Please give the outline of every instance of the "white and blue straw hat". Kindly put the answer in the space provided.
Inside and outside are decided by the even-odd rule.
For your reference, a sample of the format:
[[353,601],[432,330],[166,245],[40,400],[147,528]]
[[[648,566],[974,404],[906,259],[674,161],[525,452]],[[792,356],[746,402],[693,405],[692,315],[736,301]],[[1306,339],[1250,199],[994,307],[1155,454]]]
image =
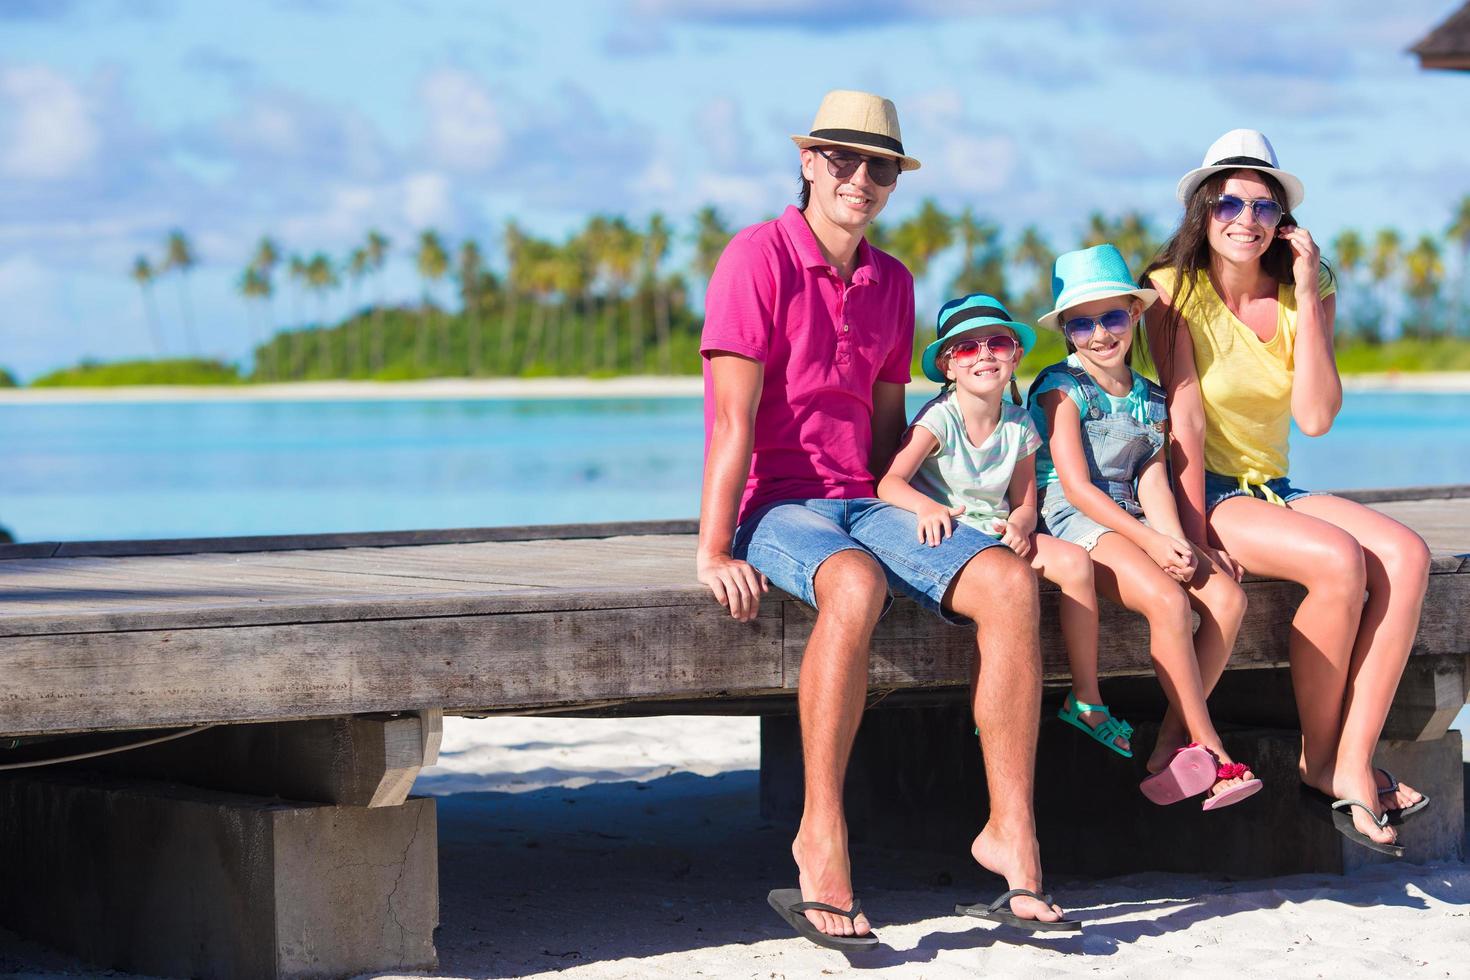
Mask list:
[[923,372],[930,380],[940,383],[947,381],[945,374],[938,368],[937,358],[943,345],[986,327],[1004,326],[1015,334],[1022,350],[1022,356],[1035,346],[1036,336],[1034,329],[1028,325],[1014,320],[1002,302],[988,294],[976,293],[948,301],[940,308],[936,323],[937,337],[924,350],[921,361]]
[[1126,295],[1140,298],[1146,310],[1158,298],[1155,290],[1139,287],[1133,280],[1126,261],[1114,245],[1107,243],[1089,248],[1065,253],[1057,257],[1053,268],[1052,285],[1054,309],[1037,320],[1041,326],[1059,331],[1062,312],[1072,307],[1096,300]]

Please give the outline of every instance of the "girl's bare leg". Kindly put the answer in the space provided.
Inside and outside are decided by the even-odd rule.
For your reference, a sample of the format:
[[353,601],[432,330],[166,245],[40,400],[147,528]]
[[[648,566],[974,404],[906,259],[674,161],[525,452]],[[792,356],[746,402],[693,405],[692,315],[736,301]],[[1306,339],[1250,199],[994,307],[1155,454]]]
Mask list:
[[[1098,606],[1091,559],[1086,550],[1075,544],[1044,534],[1037,534],[1034,539],[1035,547],[1031,567],[1044,579],[1060,588],[1059,618],[1072,676],[1072,691],[1078,701],[1095,704],[1102,704],[1098,680]],[[1083,712],[1079,717],[1093,729],[1106,719],[1102,712]],[[1126,752],[1130,747],[1128,740],[1120,736],[1113,743]]]
[[[1232,576],[1202,555],[1198,572],[1187,588],[1191,607],[1201,616],[1194,638],[1195,651],[1204,693],[1208,697],[1222,675],[1233,649],[1247,605],[1245,592]],[[1171,752],[1190,740],[1182,720],[1171,704],[1162,724],[1154,755]]]

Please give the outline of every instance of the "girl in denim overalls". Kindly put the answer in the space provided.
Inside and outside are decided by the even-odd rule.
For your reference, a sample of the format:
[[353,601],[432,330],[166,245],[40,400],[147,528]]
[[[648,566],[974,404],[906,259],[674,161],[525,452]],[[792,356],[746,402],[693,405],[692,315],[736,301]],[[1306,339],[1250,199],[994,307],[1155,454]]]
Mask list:
[[[1191,547],[1182,533],[1164,461],[1166,411],[1163,391],[1130,368],[1134,325],[1157,294],[1136,286],[1118,249],[1107,244],[1059,256],[1053,274],[1054,310],[1039,320],[1042,326],[1063,331],[1070,354],[1065,361],[1045,369],[1032,384],[1028,401],[1045,443],[1036,456],[1042,520],[1048,533],[1086,548],[1093,558],[1098,592],[1147,617],[1150,628],[1150,653],[1169,705],[1140,790],[1161,805],[1206,793],[1206,811],[1241,801],[1262,787],[1246,766],[1229,760],[1209,715],[1205,698],[1224,669],[1245,611],[1246,597],[1232,576]],[[1088,707],[1069,695],[1061,717]],[[1201,615],[1198,635],[1192,635],[1191,607]]]

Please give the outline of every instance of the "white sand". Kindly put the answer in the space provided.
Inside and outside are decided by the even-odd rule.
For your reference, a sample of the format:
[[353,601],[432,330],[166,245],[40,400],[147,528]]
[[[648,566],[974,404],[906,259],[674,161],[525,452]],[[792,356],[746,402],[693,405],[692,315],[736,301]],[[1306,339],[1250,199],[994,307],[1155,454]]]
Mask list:
[[[950,914],[955,901],[974,901],[999,890],[996,880],[977,871],[966,855],[860,849],[855,853],[858,889],[885,946],[853,961],[795,938],[764,904],[767,889],[794,885],[787,828],[763,822],[758,814],[758,720],[751,718],[594,719],[447,719],[441,764],[423,773],[416,790],[440,795],[441,901],[440,978],[759,978],[763,980],[864,974],[912,980],[985,977],[1212,977],[1470,978],[1470,865],[1378,866],[1348,878],[1323,874],[1228,882],[1178,875],[1150,874],[1100,881],[1049,880],[1049,886],[1087,931],[1071,938],[1028,938]],[[0,975],[26,977],[97,976],[67,958],[0,932]]]
[[[141,402],[342,401],[367,400],[483,400],[565,398],[702,397],[703,390],[701,377],[632,376],[606,379],[568,378],[520,379],[481,379],[451,378],[401,382],[333,381],[227,386],[143,386],[95,388],[30,388],[0,389],[0,404],[69,404]],[[1470,391],[1470,372],[1427,372],[1357,375],[1344,378],[1345,387],[1352,390],[1398,390],[1428,393],[1460,393]],[[939,387],[920,376],[910,386],[911,393],[919,394],[937,391]]]

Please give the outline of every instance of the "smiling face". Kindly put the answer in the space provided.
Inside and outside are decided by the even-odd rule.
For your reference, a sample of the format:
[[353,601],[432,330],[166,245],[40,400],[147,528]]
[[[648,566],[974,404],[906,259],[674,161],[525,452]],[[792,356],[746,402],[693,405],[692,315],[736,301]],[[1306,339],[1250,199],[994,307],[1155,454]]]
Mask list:
[[[1264,226],[1257,221],[1252,207],[1247,206],[1231,221],[1221,221],[1211,214],[1208,220],[1207,236],[1211,251],[1225,261],[1237,264],[1247,264],[1259,261],[1275,238],[1275,229]],[[1243,200],[1262,199],[1275,199],[1272,190],[1259,174],[1248,169],[1231,173],[1219,193],[1233,195]]]
[[1095,323],[1091,335],[1080,342],[1069,336],[1068,342],[1074,345],[1079,357],[1102,369],[1115,371],[1126,368],[1137,320],[1142,313],[1143,303],[1135,297],[1122,296],[1099,299],[1064,309],[1060,318],[1063,323],[1078,317],[1099,317],[1112,310],[1126,310],[1134,324],[1126,333],[1119,335],[1114,334]]
[[971,363],[961,366],[950,355],[950,347],[943,349],[938,358],[938,363],[946,378],[955,383],[957,387],[973,395],[989,395],[1003,391],[1004,387],[1011,379],[1021,352],[1018,345],[1014,355],[1009,358],[997,358],[985,344],[985,338],[1001,335],[1018,340],[1013,332],[1003,326],[991,325],[968,331],[955,338],[955,342],[963,340],[975,340],[981,342],[978,357]]
[[839,149],[834,147],[805,148],[801,152],[802,175],[811,183],[810,201],[807,210],[808,217],[816,216],[819,220],[857,235],[861,234],[883,209],[897,183],[884,187],[874,182],[869,175],[867,165],[861,166],[847,179],[839,179],[832,176],[826,161],[816,149]]

